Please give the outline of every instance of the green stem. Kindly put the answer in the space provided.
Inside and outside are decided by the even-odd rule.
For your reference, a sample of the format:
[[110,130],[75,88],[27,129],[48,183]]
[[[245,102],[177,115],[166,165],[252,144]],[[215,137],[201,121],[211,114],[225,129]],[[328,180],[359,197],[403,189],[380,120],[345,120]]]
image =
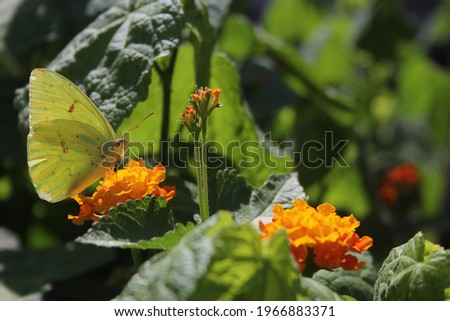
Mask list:
[[141,250],[133,248],[132,247],[131,252],[133,263],[134,268],[137,272],[137,270],[142,263]]
[[205,205],[204,184],[203,176],[202,155],[202,143],[199,137],[199,133],[194,133],[194,152],[195,164],[198,188],[199,206],[200,211],[200,215],[202,222],[206,220],[208,216]]
[[196,164],[197,184],[198,184],[199,198],[200,215],[202,222],[203,222],[209,218],[209,209],[208,188],[207,165],[206,133],[207,131],[207,116],[203,117],[200,121],[201,132],[194,132],[194,155]]
[[209,216],[209,210],[208,187],[207,163],[206,133],[207,131],[207,116],[202,121],[202,136],[200,148],[201,156],[201,170],[202,174],[201,177],[202,181],[203,193],[202,193],[204,198],[203,202],[204,210],[204,217],[201,218],[206,220]]
[[171,106],[171,85],[173,77],[175,64],[177,55],[177,48],[171,55],[168,64],[163,68],[156,62],[154,66],[161,80],[162,85],[163,89],[163,97],[162,101],[163,107],[162,122],[160,136],[160,152],[161,162],[164,166],[168,166],[169,142],[170,106]]

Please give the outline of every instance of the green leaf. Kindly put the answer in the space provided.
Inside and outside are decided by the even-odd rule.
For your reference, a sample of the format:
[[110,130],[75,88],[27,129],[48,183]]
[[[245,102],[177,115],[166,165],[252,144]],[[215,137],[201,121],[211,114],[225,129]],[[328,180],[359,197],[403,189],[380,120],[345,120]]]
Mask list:
[[298,43],[304,41],[324,18],[326,18],[326,9],[324,5],[319,2],[303,0],[275,0],[270,2],[270,5],[265,9],[263,20],[265,28],[273,35],[286,41],[293,43]]
[[214,179],[210,179],[209,186],[209,200],[210,212],[214,213],[219,210],[225,210],[234,211],[239,209],[242,204],[248,204],[248,203],[252,189],[247,183],[244,176],[238,174],[236,170],[232,169],[225,169],[217,172]]
[[373,286],[375,282],[377,272],[373,265],[373,260],[369,253],[365,251],[363,255],[359,255],[355,253],[351,254],[357,256],[359,261],[363,261],[367,264],[359,270],[355,271],[347,271],[340,268],[331,271],[322,269],[317,272],[313,275],[313,279],[323,284],[340,295],[345,295],[350,296],[360,301],[364,300],[368,301],[373,299]]
[[112,261],[115,255],[112,250],[92,246],[73,243],[68,244],[46,249],[26,249],[18,251],[6,250],[0,251],[0,297],[3,299],[16,299],[29,294],[41,292],[49,289],[44,286],[49,283],[63,280],[74,277],[88,271]]
[[199,207],[197,202],[198,194],[198,190],[197,185],[193,183],[174,176],[168,176],[164,181],[164,185],[176,187],[176,196],[169,202],[172,208],[173,214],[173,218],[174,222],[186,223],[192,220],[194,214],[199,213]]
[[[450,74],[445,70],[440,68],[427,58],[424,52],[418,48],[411,46],[402,47],[401,55],[402,54],[398,79],[399,87],[399,98],[403,115],[407,118],[425,119],[427,124],[429,124],[430,137],[435,144],[444,147],[449,140],[448,129],[450,126],[450,110],[447,106],[450,99]],[[432,84],[428,90],[423,90],[424,86]]]
[[[347,162],[348,166],[333,166],[321,182],[322,186],[326,186],[321,192],[322,198],[337,208],[340,209],[349,211],[355,214],[357,218],[362,218],[370,212],[369,198],[366,190],[364,186],[363,174],[358,166],[357,151],[356,146],[350,143],[349,145],[342,154],[343,159]],[[311,193],[311,198],[315,199]]]
[[445,299],[446,301],[450,301],[450,286],[448,289],[447,287],[444,291],[445,295]]
[[[298,112],[296,107],[292,105],[285,105],[279,109],[272,122],[272,135],[276,141],[283,141],[289,138],[296,129],[297,125],[297,112]],[[270,96],[270,93],[267,93],[267,96]]]
[[302,296],[298,299],[302,300],[321,301],[338,301],[343,300],[338,294],[328,287],[324,285],[320,282],[315,280],[312,278],[304,277],[300,277],[301,290]]
[[298,49],[275,38],[262,34],[259,38],[260,42],[265,45],[267,54],[276,62],[284,66],[283,71],[287,76],[287,84],[296,92],[303,96],[308,96],[308,99],[314,99],[315,105],[321,106],[323,111],[337,120],[345,120],[346,123],[350,123],[353,117],[349,112],[353,109],[348,98],[343,95],[339,96],[337,92],[331,96],[327,90],[327,85],[318,76],[305,58],[298,54]]
[[353,29],[352,21],[345,16],[337,16],[327,19],[320,25],[319,32],[314,33],[302,46],[302,55],[307,62],[310,69],[314,71],[314,76],[318,83],[323,86],[332,85],[338,87],[344,87],[345,83],[352,77],[356,59],[356,52],[353,45],[349,40]]
[[251,227],[243,225],[239,227],[228,228],[222,232],[215,243],[215,250],[206,274],[200,281],[196,291],[190,300],[253,300],[257,301],[270,300],[294,300],[299,289],[298,272],[289,253],[289,248],[285,233],[281,233],[267,240],[261,241],[257,232]]
[[172,248],[178,244],[183,237],[194,229],[196,225],[189,221],[186,225],[180,223],[176,223],[174,229],[168,232],[160,237],[155,237],[150,240],[142,240],[138,241],[135,245],[129,247],[132,248],[145,249],[152,249],[167,250]]
[[298,198],[303,199],[307,198],[302,186],[299,184],[296,172],[291,174],[285,174],[271,175],[265,183],[258,189],[252,191],[249,203],[234,213],[235,220],[239,223],[245,223],[252,222],[257,225],[257,222],[260,220],[266,223],[272,220],[273,216],[272,208],[276,203],[280,203],[285,208],[289,208],[293,206],[293,202]]
[[122,300],[294,300],[299,290],[298,272],[290,256],[288,244],[284,233],[279,234],[270,239],[262,241],[256,231],[249,226],[237,226],[233,224],[231,216],[225,213],[219,213],[197,227],[174,248],[170,251],[157,255],[143,264],[137,273],[130,281],[117,299]]
[[425,239],[423,235],[419,232],[411,239],[406,243],[391,250],[378,273],[378,278],[375,284],[374,293],[374,300],[443,300],[446,298],[445,289],[450,287],[450,250],[444,250],[440,247],[433,244]]
[[[117,129],[123,118],[129,115],[138,102],[147,98],[151,74],[151,67],[155,59],[166,56],[178,45],[183,24],[182,11],[179,1],[175,0],[147,0],[121,1],[100,16],[70,42],[50,64],[50,68],[64,75],[80,86],[106,116],[113,126]],[[17,100],[22,110],[26,107],[28,102],[21,100]]]
[[220,34],[217,44],[218,49],[223,51],[238,61],[242,62],[255,52],[258,44],[254,29],[250,21],[245,16],[236,14],[228,17],[225,21]]
[[[444,170],[442,166],[436,166],[435,163],[436,158],[441,157],[430,157],[430,154],[425,154],[428,158],[429,164],[419,167],[419,172],[426,173],[426,175],[422,175],[421,180],[420,196],[421,204],[421,211],[424,216],[433,217],[439,210],[441,199],[444,192],[445,188],[446,177],[442,174]],[[426,147],[431,147],[428,143]]]
[[[111,208],[108,215],[103,216],[99,222],[94,223],[90,229],[82,236],[76,239],[78,242],[100,246],[109,247],[139,248],[144,249],[159,243],[166,244],[167,240],[168,239],[160,240],[154,243],[150,242],[154,237],[161,237],[167,232],[173,229],[171,208],[163,197],[157,198],[148,196],[141,200],[129,200],[124,204],[120,204],[115,208]],[[168,244],[172,243],[176,235],[181,235],[189,229],[179,226],[178,231],[174,231],[173,235],[165,237],[171,240]]]
[[215,54],[212,61],[211,88],[221,88],[222,92],[220,98],[220,102],[223,103],[223,107],[215,110],[208,119],[208,138],[216,148],[217,152],[225,157],[224,163],[228,168],[232,164],[234,168],[239,168],[239,172],[245,176],[248,182],[252,185],[259,185],[263,183],[270,174],[289,171],[291,160],[288,156],[278,156],[271,150],[267,150],[263,147],[264,138],[260,134],[259,128],[255,124],[248,110],[242,103],[242,97],[239,76],[235,67],[229,59],[219,54]]
[[[262,241],[262,259],[263,267],[252,276],[258,281],[259,289],[253,289],[253,293],[257,291],[261,294],[252,299],[257,300],[292,300],[298,296],[300,290],[299,283],[299,272],[297,263],[292,258],[287,236],[284,232],[280,232],[267,239]],[[255,233],[259,240],[260,236],[259,233]]]
[[434,44],[441,45],[445,44],[448,40],[450,36],[450,4],[447,0],[440,3],[438,8],[434,10],[429,19],[429,24],[425,24],[421,31],[424,35],[423,36],[423,40],[427,42],[427,45]]

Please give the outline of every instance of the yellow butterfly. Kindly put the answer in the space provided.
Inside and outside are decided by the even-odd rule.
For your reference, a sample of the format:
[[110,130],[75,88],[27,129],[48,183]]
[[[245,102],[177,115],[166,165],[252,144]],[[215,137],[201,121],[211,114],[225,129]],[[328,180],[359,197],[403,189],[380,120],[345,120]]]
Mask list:
[[30,129],[27,143],[29,174],[36,191],[41,199],[54,203],[75,195],[81,192],[95,181],[104,175],[105,171],[113,167],[121,158],[128,143],[122,139],[117,140],[114,130],[108,121],[94,104],[74,83],[57,73],[47,69],[34,69],[30,75],[29,114],[29,123]]

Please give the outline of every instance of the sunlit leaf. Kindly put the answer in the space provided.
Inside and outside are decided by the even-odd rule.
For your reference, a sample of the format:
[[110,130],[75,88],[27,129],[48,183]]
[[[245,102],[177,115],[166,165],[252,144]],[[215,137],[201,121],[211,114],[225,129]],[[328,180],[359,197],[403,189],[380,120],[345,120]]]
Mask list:
[[444,300],[446,296],[444,290],[450,286],[450,250],[445,250],[441,247],[433,244],[425,239],[422,233],[418,233],[406,243],[391,250],[378,273],[378,278],[375,284],[374,299],[379,300]]

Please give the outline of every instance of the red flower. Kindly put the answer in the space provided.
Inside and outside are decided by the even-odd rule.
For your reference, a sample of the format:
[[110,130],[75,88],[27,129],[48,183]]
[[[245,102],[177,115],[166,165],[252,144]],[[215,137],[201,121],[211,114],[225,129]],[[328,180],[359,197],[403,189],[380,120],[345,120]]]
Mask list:
[[420,179],[419,175],[414,165],[410,163],[405,163],[390,169],[385,175],[379,187],[379,192],[380,196],[390,208],[396,205],[401,197],[403,190],[413,187],[417,185]]

